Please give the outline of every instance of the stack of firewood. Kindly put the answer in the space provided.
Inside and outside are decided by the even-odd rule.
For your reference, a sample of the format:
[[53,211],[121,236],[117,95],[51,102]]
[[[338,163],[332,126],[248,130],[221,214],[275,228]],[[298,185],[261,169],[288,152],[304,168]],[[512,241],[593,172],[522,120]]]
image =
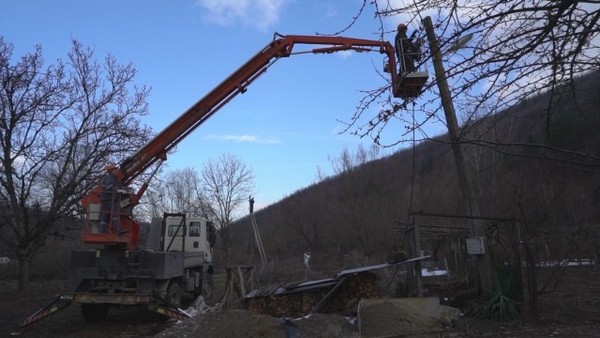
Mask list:
[[355,314],[357,309],[357,305],[361,298],[377,298],[381,296],[381,293],[376,283],[376,276],[371,273],[362,273],[352,276],[346,280],[342,286],[339,292],[332,300],[329,304],[325,306],[322,312],[329,313],[334,313]]
[[[290,317],[296,317],[308,314],[329,294],[327,303],[317,312],[330,313],[355,314],[357,309],[358,302],[363,298],[376,298],[380,297],[380,291],[376,284],[376,278],[374,274],[370,273],[361,273],[344,279],[336,290],[331,286],[327,288],[315,290],[310,290],[310,292],[300,292],[266,296],[247,299],[247,306],[250,311],[261,314],[266,314],[277,317],[287,316]],[[333,294],[329,293],[333,290]]]

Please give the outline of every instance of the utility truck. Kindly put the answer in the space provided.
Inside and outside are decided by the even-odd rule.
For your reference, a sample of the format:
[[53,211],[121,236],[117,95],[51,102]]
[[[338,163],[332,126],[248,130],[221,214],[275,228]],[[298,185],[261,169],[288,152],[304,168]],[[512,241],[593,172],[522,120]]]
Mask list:
[[61,294],[62,300],[80,303],[83,317],[87,320],[94,321],[103,319],[111,306],[143,304],[158,312],[179,318],[182,313],[177,308],[181,305],[182,294],[187,293],[196,296],[203,294],[203,285],[207,278],[207,271],[212,269],[212,248],[215,242],[216,234],[214,226],[204,218],[181,214],[165,214],[160,226],[153,222],[148,232],[141,235],[140,250],[123,251],[117,246],[108,246],[103,249],[72,251],[70,273],[67,287],[74,292]]
[[[81,200],[85,223],[82,235],[83,242],[92,246],[92,249],[72,252],[68,291],[57,296],[52,302],[21,322],[21,329],[73,303],[80,303],[83,316],[90,321],[104,318],[111,306],[136,305],[142,304],[153,310],[176,319],[186,319],[186,313],[179,308],[182,293],[201,294],[207,271],[212,263],[211,250],[215,236],[214,228],[207,220],[182,214],[166,214],[160,227],[154,224],[147,232],[133,216],[133,210],[148,187],[149,183],[168,154],[179,142],[237,95],[246,92],[248,86],[268,69],[276,60],[296,54],[312,53],[317,54],[350,50],[360,52],[377,52],[385,54],[384,71],[391,75],[391,86],[394,97],[404,97],[415,89],[413,84],[403,82],[401,74],[396,73],[395,49],[389,42],[336,36],[278,35],[249,60],[136,152],[116,166],[109,166],[122,189],[110,193],[110,201],[106,205],[106,192],[101,182]],[[294,48],[299,45],[320,45],[320,48],[294,52]],[[146,180],[140,185],[134,181],[145,174]],[[157,243],[155,230],[160,228],[161,234]],[[140,188],[135,193],[133,186]]]

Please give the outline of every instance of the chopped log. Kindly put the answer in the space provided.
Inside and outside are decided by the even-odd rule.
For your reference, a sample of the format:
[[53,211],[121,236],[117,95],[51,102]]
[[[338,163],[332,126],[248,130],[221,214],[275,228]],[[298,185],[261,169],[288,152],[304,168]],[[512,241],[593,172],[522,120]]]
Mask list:
[[262,296],[256,296],[246,300],[247,306],[249,310],[256,313],[272,315],[278,317],[286,316],[291,317],[298,317],[313,312],[352,314],[356,314],[359,301],[363,298],[375,298],[380,297],[380,291],[376,284],[376,276],[371,273],[364,272],[353,275],[345,275],[336,285],[302,292],[284,293],[275,295],[271,294],[266,294]]

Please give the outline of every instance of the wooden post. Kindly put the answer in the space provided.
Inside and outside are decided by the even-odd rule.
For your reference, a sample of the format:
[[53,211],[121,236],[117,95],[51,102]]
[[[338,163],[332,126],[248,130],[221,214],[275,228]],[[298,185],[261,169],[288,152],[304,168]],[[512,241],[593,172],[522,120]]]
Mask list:
[[248,290],[251,290],[255,288],[253,266],[238,266],[236,267],[226,267],[227,276],[225,293],[219,302],[223,304],[221,306],[229,309],[234,308],[242,308],[244,303],[244,298]]
[[520,309],[522,314],[527,314],[529,310],[528,307],[528,302],[529,298],[525,288],[526,282],[525,276],[523,272],[523,260],[522,255],[523,243],[521,235],[520,226],[520,222],[516,221],[513,225],[513,231],[517,230],[516,231],[517,239],[514,245],[515,257],[516,268],[519,280],[520,288],[521,300]]
[[[466,214],[470,216],[480,216],[478,201],[474,197],[470,178],[464,160],[456,115],[446,77],[446,73],[443,66],[442,57],[435,33],[433,29],[433,25],[430,16],[423,18],[423,22],[428,39],[438,87],[447,125],[448,132],[455,161],[459,183],[463,198],[464,206],[466,210]],[[493,288],[491,259],[489,248],[485,248],[485,253],[476,258],[480,281],[480,289],[486,293],[491,293]],[[485,227],[483,222],[479,220],[470,219],[469,222],[472,236],[485,236]]]
[[[413,263],[408,266],[407,270],[406,279],[406,284],[410,287],[410,291],[412,294],[412,288],[417,286],[415,271],[416,271],[416,265]],[[408,242],[410,257],[417,257],[417,255],[415,247],[414,234],[411,237],[409,232],[415,232],[414,223],[413,226],[407,226],[407,232],[405,236],[410,236]]]
[[[414,265],[417,284],[417,293],[418,297],[423,297],[422,280],[422,271],[421,260],[416,260]],[[414,239],[415,257],[421,257],[422,255],[420,241],[420,233],[417,219],[415,216],[414,229]]]

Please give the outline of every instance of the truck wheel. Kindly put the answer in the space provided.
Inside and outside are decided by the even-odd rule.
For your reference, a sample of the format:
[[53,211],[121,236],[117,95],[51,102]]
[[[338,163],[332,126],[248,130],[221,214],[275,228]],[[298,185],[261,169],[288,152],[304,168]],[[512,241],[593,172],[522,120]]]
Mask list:
[[168,288],[167,289],[167,300],[169,304],[176,307],[180,307],[181,303],[182,294],[180,284],[176,281],[172,280],[169,284]]
[[109,304],[81,304],[81,311],[83,318],[87,321],[92,322],[96,322],[101,321],[105,319],[109,310]]

